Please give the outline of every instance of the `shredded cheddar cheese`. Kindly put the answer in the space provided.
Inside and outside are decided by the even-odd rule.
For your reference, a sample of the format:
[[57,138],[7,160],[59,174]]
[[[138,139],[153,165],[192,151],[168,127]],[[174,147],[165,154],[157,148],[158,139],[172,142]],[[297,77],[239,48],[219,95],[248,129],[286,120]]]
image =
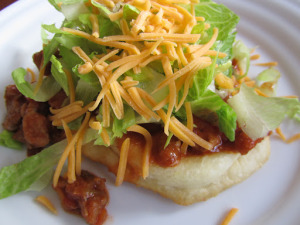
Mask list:
[[38,80],[34,90],[34,94],[37,94],[42,84],[43,80],[46,67],[47,66],[43,65],[43,61],[42,64],[41,62],[42,66],[39,72]]
[[[53,178],[53,186],[56,187],[58,182],[59,177],[63,167],[64,163],[77,142],[79,137],[84,134],[81,133],[85,130],[85,128],[88,124],[90,118],[90,114],[91,113],[87,112],[83,122],[82,123],[80,127],[76,133],[72,138],[65,149],[57,165]],[[67,175],[70,176],[70,174]],[[72,175],[71,178],[72,180]]]
[[57,211],[57,210],[50,200],[45,196],[41,195],[39,196],[38,196],[34,199],[38,202],[44,206],[52,213],[56,215],[58,214]]
[[222,221],[221,225],[228,225],[238,211],[238,209],[236,208],[232,208],[226,216],[224,220]]
[[267,95],[257,88],[254,89],[257,94],[264,97],[270,97]]
[[[187,127],[189,130],[193,130],[193,116],[190,102],[186,102],[185,105],[186,112],[187,118]],[[188,146],[186,143],[183,143],[181,146],[181,152],[184,154],[186,154]]]
[[220,73],[215,76],[215,81],[218,86],[224,89],[233,89],[234,86],[233,81],[233,80],[226,76],[222,73]]
[[33,83],[36,82],[36,77],[35,73],[32,69],[28,68],[26,69],[28,73],[29,72],[31,76],[31,81],[29,82]]
[[[74,145],[70,152],[68,156],[68,168],[67,173],[68,181],[69,183],[73,183],[76,179],[75,174],[75,147]],[[71,131],[68,126],[64,120],[62,120],[63,127],[67,138],[68,144],[70,143],[73,137]]]
[[122,144],[120,152],[119,162],[117,174],[115,184],[116,186],[120,186],[122,183],[123,182],[126,170],[127,161],[129,148],[130,146],[130,139],[128,138],[126,138],[124,142]]
[[264,66],[269,67],[276,66],[279,64],[276,62],[267,62],[265,63],[257,63],[253,65],[258,66]]
[[152,137],[150,133],[144,128],[138,125],[133,125],[127,129],[127,131],[131,131],[139,133],[143,135],[146,141],[146,143],[143,156],[142,171],[142,175],[144,179],[148,176],[149,172],[150,157],[152,146]]
[[256,55],[251,55],[250,58],[250,60],[256,60],[260,58],[260,55],[258,54],[254,54]]
[[73,81],[71,73],[66,69],[64,69],[64,71],[67,77],[69,90],[70,96],[70,103],[73,103],[75,100],[75,90]]
[[90,18],[92,25],[92,30],[93,28],[92,34],[95,38],[99,38],[99,24],[97,16],[94,14],[93,13],[90,17]]
[[[72,72],[63,68],[67,77],[69,90],[69,100],[66,106],[59,109],[49,109],[53,115],[49,117],[54,126],[63,126],[67,135],[68,144],[57,166],[53,180],[53,185],[56,185],[64,163],[68,157],[68,182],[73,182],[80,173],[81,167],[81,146],[84,133],[88,126],[97,131],[106,145],[112,144],[110,138],[109,129],[114,118],[121,120],[125,117],[125,105],[129,105],[133,110],[147,121],[162,121],[164,125],[164,131],[167,135],[171,133],[183,142],[182,150],[184,154],[189,146],[199,145],[208,150],[212,150],[212,144],[201,138],[193,132],[193,119],[190,104],[186,102],[190,87],[193,85],[193,79],[199,70],[209,67],[213,64],[213,59],[227,57],[226,53],[216,51],[212,49],[218,37],[219,30],[214,27],[211,39],[203,44],[197,44],[202,35],[191,33],[193,27],[199,22],[205,22],[205,17],[195,16],[195,9],[194,5],[199,0],[133,0],[128,3],[138,8],[140,12],[137,17],[129,21],[124,20],[122,7],[117,6],[115,1],[109,0],[97,0],[97,2],[115,10],[107,15],[111,21],[119,21],[122,34],[101,37],[98,16],[99,10],[89,2],[85,3],[92,8],[92,13],[89,17],[92,31],[86,32],[75,28],[61,27],[62,31],[89,41],[104,48],[108,52],[92,55],[78,46],[73,46],[72,51],[83,61],[78,67],[78,73],[83,76],[94,73],[101,87],[94,101],[85,105],[81,102],[76,100],[75,84],[72,78]],[[145,67],[155,61],[161,62],[163,71],[165,76],[154,89],[153,93],[159,92],[162,88],[167,87],[168,93],[160,102],[156,102],[152,96],[140,87],[141,83],[126,74],[131,71],[138,77]],[[143,159],[143,176],[145,179],[148,175],[149,160],[152,143],[151,135],[142,127],[136,125],[128,128],[128,130],[141,133],[146,139],[145,153]],[[232,79],[220,75],[221,78],[216,77],[216,83],[223,88],[232,89],[235,84]],[[122,183],[126,166],[126,154],[120,157],[117,185]],[[79,118],[85,114],[85,118],[80,128],[71,135],[67,124]],[[173,116],[173,112],[180,110],[184,104],[187,115],[187,124],[185,125]],[[90,111],[102,110],[100,119],[90,118]],[[181,3],[192,4],[189,10],[179,5]],[[44,71],[41,70],[38,83],[42,81]],[[177,63],[179,69],[173,68],[172,63]],[[122,148],[126,149],[129,144],[129,139]],[[205,29],[210,28],[209,24],[205,23]]]
[[294,135],[285,141],[287,142],[285,143],[291,143],[297,140],[300,140],[300,133],[298,133]]
[[282,131],[280,127],[277,127],[275,131],[276,131],[276,132],[283,141],[286,141],[286,138]]

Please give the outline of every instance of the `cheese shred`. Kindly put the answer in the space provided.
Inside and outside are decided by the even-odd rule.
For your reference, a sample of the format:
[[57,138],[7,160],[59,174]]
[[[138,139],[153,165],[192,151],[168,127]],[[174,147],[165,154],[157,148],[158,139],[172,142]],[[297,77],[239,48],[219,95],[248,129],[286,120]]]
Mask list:
[[[90,118],[90,114],[91,113],[87,112],[85,117],[80,127],[76,133],[72,138],[65,149],[57,165],[56,169],[54,173],[53,180],[53,186],[56,187],[58,182],[58,180],[64,164],[70,153],[73,149],[78,140],[78,138],[82,135],[83,135],[82,133],[85,129],[88,124]],[[67,175],[70,176],[70,174]],[[72,179],[72,178],[73,177],[69,178]]]
[[294,142],[298,140],[300,140],[300,133],[298,133],[294,135],[285,141],[287,142],[285,143],[290,143]]
[[229,225],[229,224],[232,220],[235,215],[238,211],[238,209],[236,208],[232,208],[226,216],[224,220],[222,221],[221,225]]
[[41,195],[39,196],[38,196],[34,199],[38,202],[44,206],[52,213],[56,215],[58,214],[57,210],[50,200],[45,196]]
[[116,186],[120,186],[123,182],[126,170],[127,161],[130,144],[130,139],[128,138],[126,138],[124,142],[122,144],[120,151],[120,156],[118,168],[115,184]]
[[144,149],[142,167],[142,175],[144,179],[149,175],[149,170],[150,158],[152,146],[152,137],[150,133],[144,128],[138,125],[133,125],[126,130],[139,133],[143,135],[146,141],[146,144]]

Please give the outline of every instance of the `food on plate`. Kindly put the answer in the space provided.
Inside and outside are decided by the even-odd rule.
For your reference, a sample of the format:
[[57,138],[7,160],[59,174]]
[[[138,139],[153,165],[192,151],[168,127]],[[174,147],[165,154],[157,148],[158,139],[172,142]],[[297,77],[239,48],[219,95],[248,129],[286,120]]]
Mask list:
[[57,210],[50,200],[45,196],[43,195],[39,195],[41,196],[37,196],[35,200],[40,203],[40,204],[44,206],[51,212],[56,215],[57,215]]
[[19,148],[21,143],[26,145],[29,157],[15,165],[4,167],[0,172],[0,199],[34,187],[38,182],[40,189],[48,183],[39,181],[52,179],[52,185],[59,195],[65,210],[80,214],[91,224],[101,224],[107,216],[106,207],[109,198],[105,186],[105,179],[99,178],[81,168],[82,155],[107,166],[110,171],[116,175],[116,185],[120,186],[124,180],[156,192],[184,206],[211,198],[227,188],[244,180],[261,167],[268,159],[270,152],[269,136],[286,117],[299,120],[300,106],[298,98],[276,97],[276,87],[281,73],[272,64],[260,64],[268,67],[256,76],[249,72],[250,60],[258,58],[239,40],[235,39],[238,16],[225,6],[210,1],[182,0],[83,1],[49,0],[52,5],[66,17],[61,26],[42,25],[43,49],[32,56],[38,70],[38,75],[30,69],[18,68],[11,73],[15,84],[7,86],[5,93],[7,114],[3,124],[4,130],[1,136],[1,143],[13,148]]

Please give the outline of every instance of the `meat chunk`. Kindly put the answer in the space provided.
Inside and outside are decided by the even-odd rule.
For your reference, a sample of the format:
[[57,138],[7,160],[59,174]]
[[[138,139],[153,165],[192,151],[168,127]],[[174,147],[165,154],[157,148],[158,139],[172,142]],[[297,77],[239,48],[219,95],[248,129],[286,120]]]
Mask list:
[[60,108],[63,102],[67,96],[66,96],[64,92],[60,92],[47,102],[38,102],[31,99],[27,98],[20,93],[15,85],[10,85],[6,87],[5,96],[5,100],[6,104],[7,112],[5,119],[3,123],[3,128],[9,131],[14,132],[13,138],[18,141],[25,144],[27,146],[27,150],[28,156],[35,154],[39,152],[45,147],[50,144],[60,141],[65,138],[64,130],[58,128],[53,126],[47,117],[50,115],[49,106],[50,102],[54,108]]
[[32,146],[35,147],[42,147],[46,146],[49,142],[50,140],[48,128],[48,122],[47,118],[43,115],[36,112],[28,112],[30,113],[26,113],[24,117],[22,122],[23,128],[24,137],[27,143]]
[[48,102],[51,108],[52,107],[53,109],[57,109],[62,107],[64,101],[65,101],[67,97],[64,91],[62,90],[60,91],[49,100]]
[[[39,70],[42,68],[44,60],[43,50],[40,51],[35,53],[32,57],[33,61]],[[45,70],[44,75],[48,76],[51,75],[51,63],[47,63]]]
[[57,187],[54,188],[58,194],[60,198],[63,208],[68,212],[78,214],[84,217],[87,223],[91,225],[99,225],[103,224],[107,217],[106,205],[108,204],[109,198],[107,190],[105,184],[105,179],[96,176],[87,171],[82,171],[81,176],[77,176],[75,182],[70,184],[65,177],[60,177],[58,183]]
[[5,96],[5,100],[7,111],[7,113],[5,119],[3,123],[3,128],[9,131],[16,131],[21,123],[22,116],[21,114],[21,110],[23,106],[27,101],[25,97],[20,93],[15,85],[10,85],[6,87]]

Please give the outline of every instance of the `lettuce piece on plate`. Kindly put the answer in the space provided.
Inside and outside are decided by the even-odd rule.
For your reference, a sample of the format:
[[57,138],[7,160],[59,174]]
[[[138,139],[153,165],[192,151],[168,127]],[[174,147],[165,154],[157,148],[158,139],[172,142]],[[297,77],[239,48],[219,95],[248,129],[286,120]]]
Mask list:
[[0,199],[5,198],[18,193],[22,191],[28,190],[34,183],[36,187],[37,182],[46,174],[50,174],[49,172],[58,162],[67,144],[66,139],[53,145],[45,149],[39,153],[25,159],[19,163],[4,167],[0,171]]
[[276,96],[276,92],[278,81],[281,76],[280,72],[276,69],[272,67],[271,67],[264,70],[260,73],[258,75],[256,78],[256,82],[259,87],[259,91],[260,90],[267,95],[272,97]]
[[236,119],[237,117],[235,111],[226,103],[225,103],[221,97],[212,91],[208,90],[200,97],[196,100],[191,102],[192,111],[194,115],[198,116],[218,125],[221,132],[223,132],[230,141],[235,141]]
[[248,47],[241,41],[240,40],[234,43],[232,51],[233,51],[233,58],[237,60],[238,66],[240,70],[242,76],[247,76],[250,65],[250,51]]
[[252,88],[248,87],[243,84],[240,89],[239,93],[228,100],[228,102],[237,114],[237,120],[239,124],[242,129],[250,138],[255,139],[266,136],[270,130],[276,129],[285,118],[286,116],[300,120],[300,104],[297,98],[293,98],[271,97],[265,97],[257,95]]
[[14,133],[6,130],[3,130],[0,134],[0,145],[10,148],[19,150],[23,149],[23,144],[21,142],[17,141],[14,139],[13,138]]
[[25,76],[28,74],[24,68],[16,68],[12,73],[12,77],[19,91],[25,96],[39,102],[45,102],[47,101],[55,95],[61,89],[60,85],[56,82],[53,76],[49,76],[44,79],[43,80],[42,84],[37,93],[34,92],[36,83],[32,84],[25,80]]

